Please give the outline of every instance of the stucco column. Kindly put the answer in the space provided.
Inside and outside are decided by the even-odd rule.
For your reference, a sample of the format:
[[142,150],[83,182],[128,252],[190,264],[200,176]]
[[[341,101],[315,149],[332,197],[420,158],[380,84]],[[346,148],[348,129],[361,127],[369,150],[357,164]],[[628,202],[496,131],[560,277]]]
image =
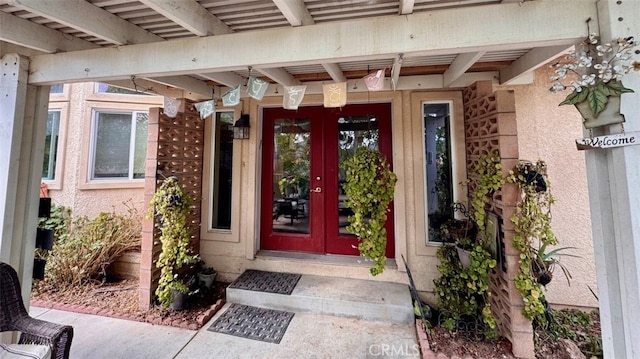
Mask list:
[[[622,359],[640,358],[640,146],[628,146],[619,148],[591,150],[586,152],[586,160],[596,267],[598,286],[604,357]],[[640,2],[631,0],[598,0],[598,22],[602,43],[620,37],[635,36],[636,41],[640,41]],[[629,132],[640,131],[640,73],[632,72],[623,79],[624,86],[634,89],[635,93],[622,95],[621,111],[625,116],[624,131]],[[608,128],[601,128],[593,132],[594,136],[618,133],[622,130],[621,126],[615,125]],[[590,135],[585,130],[585,136]]]
[[21,282],[22,294],[26,306],[29,303],[37,221],[39,190],[42,168],[48,106],[49,86],[39,87],[27,85],[29,62],[27,58],[14,54],[5,54],[0,65],[0,131],[0,260],[9,264],[16,269]]

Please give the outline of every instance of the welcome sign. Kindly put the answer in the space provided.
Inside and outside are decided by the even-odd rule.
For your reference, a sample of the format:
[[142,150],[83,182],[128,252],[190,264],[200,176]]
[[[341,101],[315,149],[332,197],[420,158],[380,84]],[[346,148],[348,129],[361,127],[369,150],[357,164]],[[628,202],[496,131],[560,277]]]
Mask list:
[[640,132],[629,132],[629,133],[601,136],[589,138],[576,139],[576,145],[578,150],[587,150],[599,148],[610,148],[628,146],[640,144]]

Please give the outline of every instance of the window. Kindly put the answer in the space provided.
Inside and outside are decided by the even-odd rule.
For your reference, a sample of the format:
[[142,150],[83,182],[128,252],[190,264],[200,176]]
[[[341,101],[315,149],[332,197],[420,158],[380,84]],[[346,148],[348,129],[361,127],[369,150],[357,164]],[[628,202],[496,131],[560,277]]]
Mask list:
[[57,154],[57,149],[59,141],[61,110],[49,110],[48,114],[46,135],[45,142],[44,157],[42,175],[42,180],[54,180],[55,174]]
[[92,159],[90,169],[90,179],[94,180],[113,179],[122,179],[126,180],[143,179],[145,174],[145,166],[148,118],[148,112],[94,111],[94,116],[92,140]]
[[442,242],[437,233],[440,226],[448,220],[454,217],[453,206],[454,201],[453,194],[452,159],[450,121],[450,106],[446,103],[429,103],[423,105],[424,147],[424,157],[426,176],[426,189],[428,233],[429,241],[434,242]]
[[50,94],[62,94],[64,89],[64,85],[62,84],[55,84],[50,86]]
[[212,171],[212,204],[211,229],[231,229],[231,196],[232,192],[233,136],[234,112],[217,112],[214,126],[213,127],[212,161],[211,165]]
[[103,83],[96,83],[95,92],[98,93],[123,94],[134,95],[148,95],[146,93],[118,87]]

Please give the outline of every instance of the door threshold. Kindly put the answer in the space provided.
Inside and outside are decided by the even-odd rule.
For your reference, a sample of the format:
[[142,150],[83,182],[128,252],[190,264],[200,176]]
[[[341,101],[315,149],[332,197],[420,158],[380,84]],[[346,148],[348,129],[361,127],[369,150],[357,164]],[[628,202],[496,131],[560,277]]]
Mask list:
[[[302,252],[268,250],[261,250],[256,253],[256,258],[268,260],[269,259],[282,259],[299,260],[317,262],[329,264],[357,266],[370,267],[372,262],[366,260],[360,256],[356,256],[333,254],[325,254]],[[386,268],[397,268],[396,260],[392,258],[387,258]]]

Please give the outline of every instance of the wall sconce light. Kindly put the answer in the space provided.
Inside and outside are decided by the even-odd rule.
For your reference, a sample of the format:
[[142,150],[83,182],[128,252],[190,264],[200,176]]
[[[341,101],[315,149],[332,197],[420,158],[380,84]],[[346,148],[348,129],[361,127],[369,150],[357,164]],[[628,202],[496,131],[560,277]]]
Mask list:
[[247,114],[242,114],[238,120],[237,120],[233,126],[233,139],[249,139],[250,127],[250,116]]

